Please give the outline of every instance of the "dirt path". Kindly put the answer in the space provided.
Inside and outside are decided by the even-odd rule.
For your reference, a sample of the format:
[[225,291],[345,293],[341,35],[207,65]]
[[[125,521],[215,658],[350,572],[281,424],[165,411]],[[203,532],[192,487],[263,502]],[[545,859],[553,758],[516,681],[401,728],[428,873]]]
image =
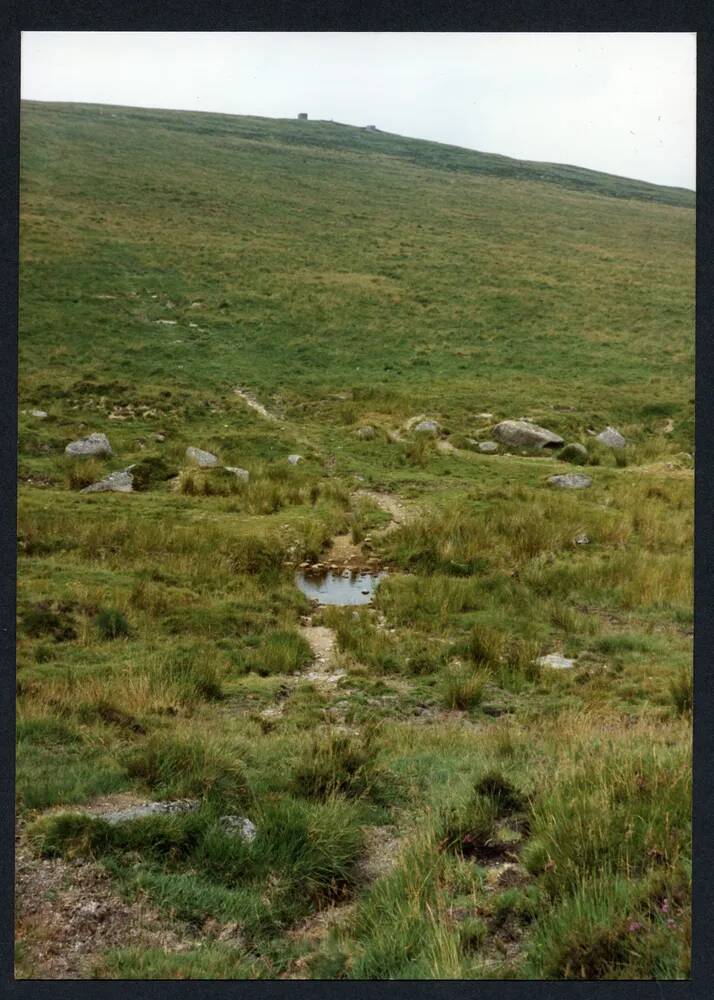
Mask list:
[[116,892],[109,877],[98,865],[81,859],[37,858],[20,830],[16,839],[16,939],[18,943],[16,978],[68,979],[91,978],[98,967],[101,976],[101,956],[107,949],[136,946],[144,949],[157,948],[170,952],[182,952],[199,944],[196,930],[176,921],[169,922],[143,900],[125,901]]
[[315,657],[313,668],[302,676],[307,680],[323,688],[333,688],[341,678],[345,676],[345,671],[335,668],[334,659],[336,648],[336,635],[333,629],[323,626],[309,624],[300,628],[300,632],[309,644]]
[[392,494],[366,489],[359,489],[354,492],[353,496],[358,499],[362,498],[370,500],[382,510],[389,513],[395,525],[400,525],[405,522],[407,515],[407,510],[404,504],[399,498]]

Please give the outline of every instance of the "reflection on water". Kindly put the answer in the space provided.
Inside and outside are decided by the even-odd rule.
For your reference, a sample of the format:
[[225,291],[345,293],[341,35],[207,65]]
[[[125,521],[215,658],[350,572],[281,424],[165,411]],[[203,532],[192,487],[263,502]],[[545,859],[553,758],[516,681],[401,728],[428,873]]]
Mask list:
[[359,605],[369,603],[380,581],[387,574],[383,572],[373,573],[345,570],[315,574],[299,572],[295,576],[295,582],[299,589],[309,598],[315,600],[324,605]]

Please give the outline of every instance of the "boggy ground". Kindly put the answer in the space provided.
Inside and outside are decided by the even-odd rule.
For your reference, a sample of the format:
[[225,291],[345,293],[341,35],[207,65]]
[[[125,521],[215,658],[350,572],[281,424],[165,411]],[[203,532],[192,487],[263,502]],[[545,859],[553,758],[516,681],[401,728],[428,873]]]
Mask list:
[[[18,874],[17,975],[32,978],[682,978],[689,970],[692,572],[691,213],[686,207],[598,196],[521,179],[475,176],[340,146],[303,146],[251,121],[252,137],[200,131],[194,118],[35,107],[25,119],[18,622]],[[389,573],[369,606],[316,608],[293,585],[296,567],[329,562],[386,566]],[[552,453],[478,452],[498,419],[529,416],[589,450],[586,466],[574,467]],[[197,808],[112,823],[106,817],[130,802],[194,800]],[[71,460],[62,453],[67,442],[96,429],[109,435],[114,456]],[[81,487],[136,462],[132,494],[81,494]],[[248,484],[222,469],[199,471],[184,466],[187,445],[211,449],[225,465],[249,469]],[[378,207],[385,275],[372,282],[374,244],[359,235]],[[556,490],[547,477],[578,468],[593,478],[589,490]],[[616,424],[629,443],[618,453],[596,443],[590,432]],[[164,142],[177,158],[176,182],[154,172]],[[573,669],[549,670],[536,660],[555,651],[575,660]],[[413,418],[423,413],[442,424],[435,439],[416,433]],[[91,137],[118,136],[99,168]],[[256,837],[238,836],[226,816],[251,820]],[[292,204],[295,169],[301,172],[307,204]],[[484,255],[475,276],[464,247]]]

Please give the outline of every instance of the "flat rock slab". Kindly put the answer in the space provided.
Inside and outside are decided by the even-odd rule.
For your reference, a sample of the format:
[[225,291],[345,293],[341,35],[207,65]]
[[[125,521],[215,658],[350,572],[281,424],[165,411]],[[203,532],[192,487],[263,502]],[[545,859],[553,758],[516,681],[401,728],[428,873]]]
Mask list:
[[492,431],[493,438],[499,443],[516,447],[532,447],[536,448],[551,447],[561,447],[564,443],[564,439],[550,430],[525,420],[507,420],[501,422],[494,427]]
[[123,470],[117,471],[108,475],[101,480],[82,489],[80,493],[111,492],[116,492],[127,493],[133,491],[133,475],[131,471],[133,465]]
[[626,445],[626,440],[622,434],[613,427],[608,426],[596,436],[596,440],[609,447],[614,448],[624,448]]
[[95,432],[87,436],[72,442],[67,445],[65,449],[65,453],[72,456],[87,456],[112,455],[112,450],[106,434]]
[[31,416],[37,419],[45,419],[48,417],[48,413],[45,411],[35,409],[37,410],[31,410],[30,413]]
[[575,660],[568,658],[556,653],[552,653],[538,658],[535,662],[540,666],[552,669],[570,669],[576,666]]
[[574,489],[584,489],[592,486],[592,480],[589,476],[578,473],[568,473],[570,474],[555,475],[548,478],[548,483],[559,488]]
[[478,449],[481,453],[490,454],[498,452],[498,444],[493,441],[484,441],[478,443]]
[[219,459],[213,454],[207,451],[195,447],[189,446],[186,450],[185,456],[188,461],[202,468],[207,468],[219,466]]

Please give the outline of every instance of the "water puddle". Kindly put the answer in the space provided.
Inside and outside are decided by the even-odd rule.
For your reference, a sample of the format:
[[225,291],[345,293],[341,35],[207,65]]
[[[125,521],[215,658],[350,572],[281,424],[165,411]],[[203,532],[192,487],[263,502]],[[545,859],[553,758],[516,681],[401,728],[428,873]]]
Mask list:
[[385,572],[365,572],[350,570],[317,573],[301,572],[295,573],[295,584],[310,600],[316,600],[323,605],[357,605],[366,604],[370,602],[379,583],[386,574]]

